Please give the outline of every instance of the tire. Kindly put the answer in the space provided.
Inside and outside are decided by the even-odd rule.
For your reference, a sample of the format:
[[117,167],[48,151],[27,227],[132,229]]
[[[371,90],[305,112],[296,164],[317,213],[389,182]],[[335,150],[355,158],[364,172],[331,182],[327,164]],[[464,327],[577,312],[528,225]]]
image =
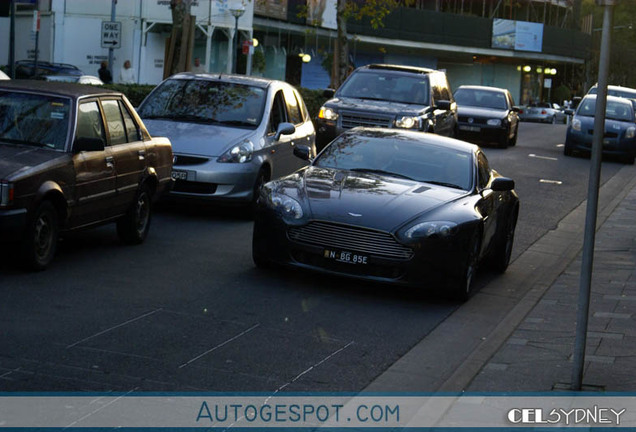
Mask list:
[[512,146],[516,146],[517,141],[518,137],[518,126],[516,126],[513,138],[509,141],[509,145]]
[[557,116],[553,116],[551,119],[550,123],[553,124],[557,124],[556,117]]
[[121,240],[126,244],[140,244],[144,242],[149,230],[152,217],[152,202],[150,190],[147,185],[142,185],[138,190],[134,201],[126,214],[117,221],[117,232]]
[[452,283],[450,294],[450,299],[455,301],[464,302],[468,300],[471,297],[474,278],[477,269],[480,249],[481,247],[481,235],[479,231],[475,231],[472,236],[467,248],[468,252],[465,262],[462,266],[460,274]]
[[507,134],[505,134],[499,138],[498,147],[504,149],[505,149],[509,146],[510,140]]
[[572,147],[573,146],[568,145],[567,139],[564,145],[564,155],[567,156],[574,156],[574,151]]
[[514,236],[518,215],[518,210],[515,209],[506,221],[506,226],[504,231],[498,237],[497,242],[490,256],[490,267],[495,271],[499,273],[504,273],[508,267],[510,261],[514,240]]
[[260,237],[257,226],[259,222],[255,222],[254,226],[252,242],[252,259],[256,267],[260,269],[270,269],[274,267],[274,264],[269,260],[264,257],[260,252],[261,244],[258,238]]
[[260,168],[255,183],[254,183],[252,200],[250,204],[250,209],[253,216],[256,212],[258,197],[259,199],[261,189],[266,182],[269,181],[269,170],[265,166]]
[[50,201],[44,201],[37,208],[27,228],[26,236],[23,241],[21,250],[22,258],[22,263],[27,270],[38,271],[45,270],[52,260],[55,254],[59,233],[59,223],[57,210]]

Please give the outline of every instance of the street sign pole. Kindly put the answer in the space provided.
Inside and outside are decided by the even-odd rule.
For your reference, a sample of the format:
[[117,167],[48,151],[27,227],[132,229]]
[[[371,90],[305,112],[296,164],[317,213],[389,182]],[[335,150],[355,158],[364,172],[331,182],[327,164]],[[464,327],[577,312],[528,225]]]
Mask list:
[[14,0],[10,0],[10,26],[9,49],[9,67],[10,75],[11,79],[15,79],[15,9],[16,9]]
[[580,281],[575,344],[573,356],[573,365],[571,390],[580,391],[582,387],[582,382],[585,360],[585,353],[588,323],[595,238],[602,154],[603,137],[605,128],[605,116],[610,49],[610,38],[612,26],[612,19],[614,0],[604,0],[599,2],[605,6],[599,65],[598,90],[596,98],[596,105],[589,180],[585,230]]
[[33,30],[35,33],[35,43],[34,64],[34,76],[37,76],[38,64],[39,39],[40,23],[40,14],[39,10],[35,10],[33,18],[34,22],[33,23]]
[[[112,45],[109,49],[108,61],[108,65],[111,72],[112,78],[113,76],[113,81],[115,81],[115,72],[113,68],[113,65],[114,49]],[[117,0],[110,0],[112,1],[111,8],[111,22],[115,22],[116,16],[116,8]]]

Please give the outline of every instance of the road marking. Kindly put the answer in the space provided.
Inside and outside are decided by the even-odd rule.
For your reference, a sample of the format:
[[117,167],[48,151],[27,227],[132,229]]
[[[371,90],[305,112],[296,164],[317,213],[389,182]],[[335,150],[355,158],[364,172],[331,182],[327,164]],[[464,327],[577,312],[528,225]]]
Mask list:
[[540,183],[552,184],[561,185],[562,183],[562,181],[555,180],[541,179],[540,178]]
[[65,347],[68,349],[86,341],[104,334],[108,332],[136,321],[142,319],[146,317],[154,314],[162,310],[162,308],[153,311],[132,319],[100,332],[79,341]]
[[556,146],[557,148],[561,148],[565,146],[564,144],[557,144]]
[[259,323],[240,333],[220,344],[210,349],[179,366],[179,370],[180,369],[187,366],[193,362],[214,351],[239,338],[250,332],[260,326],[260,323]]
[[529,154],[528,156],[532,158],[557,161],[559,159],[551,157],[541,156],[534,154]]

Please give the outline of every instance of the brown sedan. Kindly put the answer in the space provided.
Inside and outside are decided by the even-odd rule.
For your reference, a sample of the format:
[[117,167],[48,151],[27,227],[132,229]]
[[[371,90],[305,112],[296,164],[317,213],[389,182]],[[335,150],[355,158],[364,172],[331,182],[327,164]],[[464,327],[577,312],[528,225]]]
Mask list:
[[116,222],[118,235],[125,243],[136,244],[143,242],[149,230],[153,197],[158,197],[171,182],[172,152],[169,139],[161,137],[151,137],[126,97],[120,93],[89,86],[63,83],[11,80],[0,83],[0,242],[18,243],[21,260],[28,269],[39,270],[46,268],[53,258],[60,232],[89,227],[108,222]]

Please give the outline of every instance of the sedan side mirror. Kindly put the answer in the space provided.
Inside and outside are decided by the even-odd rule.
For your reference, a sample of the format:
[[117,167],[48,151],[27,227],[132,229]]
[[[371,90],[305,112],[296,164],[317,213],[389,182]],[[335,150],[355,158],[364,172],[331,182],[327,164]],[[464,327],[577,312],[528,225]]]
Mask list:
[[436,109],[443,110],[451,110],[452,106],[452,105],[451,101],[445,100],[438,100],[435,105]]
[[328,88],[323,91],[323,97],[330,99],[335,95],[335,90],[331,88]]
[[99,138],[79,137],[74,141],[73,148],[73,153],[79,153],[85,151],[89,152],[98,151],[104,151],[105,145],[103,139]]
[[514,189],[515,183],[512,179],[504,177],[498,177],[492,180],[491,187],[492,191],[510,191]]
[[521,112],[521,108],[518,106],[513,106],[512,108],[512,112],[513,111],[517,113]]
[[294,147],[293,152],[294,156],[295,156],[303,160],[308,161],[311,159],[311,147],[310,147],[306,145],[299,145]]
[[290,135],[294,133],[295,133],[295,126],[292,124],[287,122],[283,122],[278,125],[276,134],[274,139],[277,141],[280,139],[281,135]]
[[575,110],[570,108],[568,108],[564,110],[564,112],[565,114],[570,116],[574,114]]

